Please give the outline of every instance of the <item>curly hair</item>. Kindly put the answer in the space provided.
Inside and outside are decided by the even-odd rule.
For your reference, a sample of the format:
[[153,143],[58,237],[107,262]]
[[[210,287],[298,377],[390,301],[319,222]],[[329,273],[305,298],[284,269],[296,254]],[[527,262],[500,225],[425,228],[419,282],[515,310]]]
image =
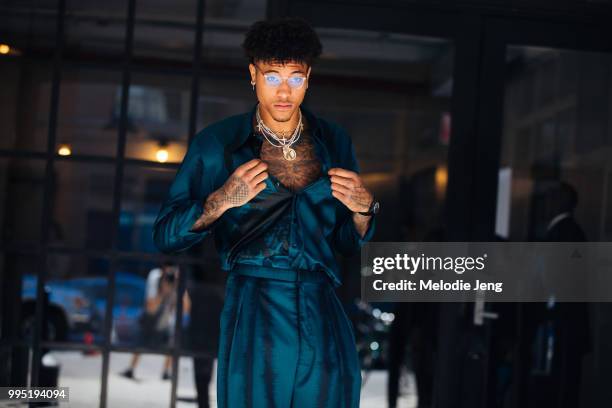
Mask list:
[[322,52],[322,45],[317,34],[308,22],[300,18],[284,18],[275,20],[259,21],[254,23],[247,32],[242,46],[250,63],[255,63],[255,61],[273,62],[282,64],[293,61],[306,63],[310,67]]

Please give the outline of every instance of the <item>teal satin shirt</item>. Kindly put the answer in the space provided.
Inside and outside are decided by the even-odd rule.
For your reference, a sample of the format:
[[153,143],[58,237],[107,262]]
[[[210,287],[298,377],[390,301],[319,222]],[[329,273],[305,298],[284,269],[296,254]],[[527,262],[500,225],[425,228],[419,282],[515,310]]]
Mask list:
[[[345,130],[336,124],[318,117],[301,105],[301,110],[309,123],[316,153],[322,165],[321,177],[296,192],[286,189],[270,172],[264,190],[243,206],[231,208],[206,228],[196,232],[190,230],[203,211],[203,205],[208,195],[222,186],[233,171],[242,164],[257,157],[261,141],[256,138],[252,128],[256,105],[249,112],[232,116],[212,124],[199,131],[193,139],[172,183],[168,194],[153,225],[153,241],[161,252],[170,253],[184,251],[212,233],[221,261],[221,268],[229,272],[236,263],[266,267],[315,270],[323,270],[337,287],[341,284],[340,271],[334,256],[334,250],[345,256],[356,255],[365,242],[371,239],[375,229],[376,216],[372,217],[363,239],[355,228],[350,210],[331,194],[331,183],[327,170],[338,167],[360,173],[351,138]],[[280,235],[286,238],[275,242]]]

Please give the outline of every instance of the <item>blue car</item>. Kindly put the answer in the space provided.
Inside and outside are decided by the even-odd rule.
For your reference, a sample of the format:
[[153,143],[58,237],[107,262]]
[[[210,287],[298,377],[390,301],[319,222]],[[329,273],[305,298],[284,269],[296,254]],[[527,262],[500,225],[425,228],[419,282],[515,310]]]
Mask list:
[[[49,307],[47,311],[47,340],[54,341],[83,341],[86,335],[92,328],[92,324],[95,324],[95,314],[91,307],[91,303],[87,295],[76,287],[66,286],[62,280],[48,281],[45,285],[45,290],[49,297]],[[35,305],[37,285],[37,275],[24,275],[22,283],[22,299],[21,332],[25,339],[31,338],[33,332],[35,319]]]
[[[108,285],[108,276],[92,276],[90,277],[80,277],[62,280],[49,280],[45,286],[50,298],[50,309],[48,322],[49,340],[60,341],[75,341],[88,343],[99,343],[103,341],[104,325]],[[141,276],[124,272],[117,272],[115,280],[115,291],[114,304],[112,310],[112,322],[111,339],[114,344],[134,344],[139,340],[140,328],[139,320],[144,311],[146,280]],[[24,319],[24,331],[32,332],[34,318],[34,302],[36,291],[36,276],[25,276],[23,290],[24,308],[27,312]],[[184,325],[189,319],[189,314],[184,312]]]
[[[139,318],[144,309],[145,289],[146,280],[138,275],[117,271],[115,281],[115,296],[112,310],[113,318],[111,335],[113,343],[134,343],[138,337]],[[88,277],[75,278],[64,281],[67,286],[83,291],[91,302],[94,314],[100,317],[100,324],[98,330],[93,331],[93,341],[97,342],[102,341],[103,331],[103,318],[106,314],[106,306],[108,279],[106,276]]]

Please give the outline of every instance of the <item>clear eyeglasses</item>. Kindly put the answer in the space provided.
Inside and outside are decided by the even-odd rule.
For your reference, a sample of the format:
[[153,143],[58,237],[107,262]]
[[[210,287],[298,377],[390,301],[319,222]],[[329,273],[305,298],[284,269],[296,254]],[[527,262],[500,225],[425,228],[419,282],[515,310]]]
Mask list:
[[[286,80],[288,85],[293,89],[298,89],[302,87],[306,81],[306,76],[302,75],[292,75],[288,77],[284,77],[277,73],[262,73],[264,77],[266,85],[273,87],[279,87],[284,80]],[[261,72],[261,69],[255,64],[253,65]]]

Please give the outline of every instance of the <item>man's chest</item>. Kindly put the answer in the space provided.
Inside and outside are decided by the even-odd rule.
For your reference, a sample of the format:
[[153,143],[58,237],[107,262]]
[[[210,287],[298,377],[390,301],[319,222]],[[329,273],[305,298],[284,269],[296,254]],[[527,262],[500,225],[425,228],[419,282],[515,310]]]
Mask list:
[[316,180],[321,176],[322,167],[316,153],[316,147],[310,133],[305,131],[300,137],[298,141],[291,146],[296,151],[296,158],[293,160],[285,160],[281,147],[274,146],[266,140],[263,140],[260,152],[260,159],[268,164],[268,173],[276,178],[287,188],[293,191],[299,190]]

